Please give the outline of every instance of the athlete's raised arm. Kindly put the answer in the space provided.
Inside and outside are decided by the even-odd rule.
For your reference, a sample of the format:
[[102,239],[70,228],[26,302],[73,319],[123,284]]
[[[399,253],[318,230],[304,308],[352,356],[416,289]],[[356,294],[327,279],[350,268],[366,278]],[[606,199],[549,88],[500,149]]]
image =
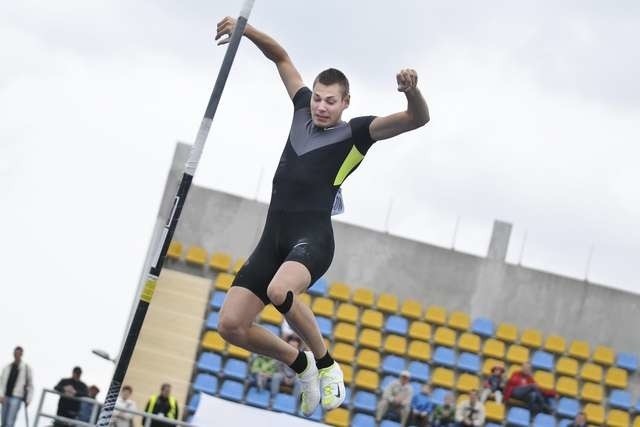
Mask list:
[[417,74],[415,70],[409,69],[403,69],[396,76],[398,85],[397,90],[404,93],[407,99],[407,110],[386,116],[374,118],[369,127],[370,134],[372,139],[377,141],[390,138],[425,125],[429,120],[429,111],[425,100],[417,86]]
[[[284,48],[276,41],[268,35],[247,24],[245,28],[244,35],[254,43],[263,53],[267,58],[275,63],[282,80],[290,97],[293,98],[297,91],[305,85],[301,77]],[[226,17],[217,24],[217,32],[215,40],[219,40],[217,44],[222,45],[228,43],[236,21],[233,17]],[[226,34],[230,37],[223,38]]]

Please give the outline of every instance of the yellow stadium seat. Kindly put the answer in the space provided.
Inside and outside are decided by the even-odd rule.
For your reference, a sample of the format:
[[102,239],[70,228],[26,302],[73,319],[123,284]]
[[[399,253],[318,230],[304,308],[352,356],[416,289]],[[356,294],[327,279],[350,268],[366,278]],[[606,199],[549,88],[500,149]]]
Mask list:
[[420,320],[422,316],[422,306],[420,302],[416,300],[408,299],[403,301],[401,308],[401,315],[407,318],[415,320]]
[[355,384],[356,388],[368,390],[373,392],[377,392],[379,387],[379,377],[378,373],[367,369],[361,369],[356,373],[355,380]]
[[564,338],[560,336],[556,335],[551,335],[547,337],[544,345],[544,349],[549,352],[557,354],[563,354],[566,349],[566,342]]
[[602,367],[593,363],[586,362],[582,367],[580,374],[581,379],[585,381],[589,381],[597,383],[602,383],[603,374]]
[[429,344],[425,342],[416,340],[412,340],[409,345],[408,350],[408,357],[412,359],[427,362],[431,359],[431,349]]
[[318,297],[313,300],[312,309],[313,313],[320,316],[324,316],[329,318],[333,318],[334,312],[334,304],[333,300],[326,298],[322,297]]
[[634,420],[633,427],[640,427],[640,415],[636,416]]
[[385,353],[389,353],[398,355],[403,356],[406,352],[407,343],[405,338],[397,335],[388,335],[384,343],[384,347],[383,349]]
[[410,323],[409,332],[409,337],[415,339],[423,340],[425,341],[429,341],[431,337],[431,327],[429,324],[419,321],[414,321]]
[[337,408],[327,412],[324,417],[324,421],[326,424],[338,427],[350,427],[350,414],[349,410],[342,408]]
[[362,327],[366,327],[374,329],[381,329],[383,324],[383,314],[376,310],[371,309],[367,309],[363,311],[360,321]]
[[229,344],[227,348],[227,355],[232,357],[235,358],[247,360],[251,355],[251,353],[247,350],[238,346],[231,344]]
[[583,410],[585,413],[588,423],[593,424],[599,425],[603,425],[605,421],[605,410],[603,406],[597,404],[589,403],[584,406]]
[[342,341],[352,344],[354,344],[356,340],[356,326],[350,323],[339,322],[334,329],[334,336],[335,340]]
[[607,417],[606,423],[608,427],[628,427],[630,423],[630,417],[628,412],[617,409],[613,409],[608,412]]
[[485,357],[489,357],[497,359],[503,359],[505,351],[505,344],[501,341],[491,338],[485,341],[482,351],[482,353]]
[[467,331],[469,328],[471,323],[470,318],[468,314],[460,311],[453,311],[450,315],[448,323],[448,326],[453,329],[460,331]]
[[334,345],[332,357],[339,362],[345,363],[346,364],[350,364],[354,362],[355,356],[355,350],[354,346],[349,344],[339,342]]
[[504,370],[505,367],[504,362],[500,360],[490,358],[486,358],[483,363],[482,372],[484,376],[488,376],[491,375],[491,371],[494,366],[499,366],[503,367]]
[[514,344],[509,347],[506,356],[506,360],[511,363],[523,364],[529,360],[529,348],[520,345]]
[[354,305],[347,303],[340,304],[336,313],[336,320],[341,321],[349,322],[355,324],[358,318],[358,308]]
[[557,379],[556,386],[556,390],[558,394],[569,397],[576,398],[578,394],[578,386],[577,382],[574,378],[562,376]]
[[376,304],[377,309],[385,313],[391,314],[395,314],[398,310],[398,299],[396,295],[387,293],[383,293],[378,297],[377,306]]
[[480,390],[480,382],[478,377],[474,375],[468,373],[464,373],[459,376],[456,385],[456,389],[460,392],[464,393],[468,393],[474,390]]
[[235,277],[234,275],[226,273],[219,273],[216,278],[215,281],[215,285],[214,285],[216,290],[228,291],[232,284]]
[[202,340],[201,345],[204,349],[213,351],[218,353],[222,353],[225,349],[226,343],[217,331],[207,331],[204,335]]
[[344,384],[349,385],[353,380],[353,369],[351,365],[352,364],[339,363],[341,369],[343,374]]
[[474,353],[479,353],[481,345],[481,340],[479,336],[469,332],[461,333],[458,343],[458,350],[463,351]]
[[454,386],[454,372],[448,368],[438,367],[434,369],[431,379],[432,385],[446,388],[451,390]]
[[609,366],[613,365],[615,357],[615,352],[613,348],[605,346],[599,345],[595,349],[592,357],[593,361],[601,365],[605,366]]
[[487,400],[484,405],[485,405],[485,414],[486,420],[497,423],[502,424],[504,420],[505,410],[504,405],[496,402],[492,400]]
[[328,293],[329,297],[335,300],[343,302],[348,302],[350,298],[350,288],[345,283],[339,282],[335,282],[330,285]]
[[541,388],[549,390],[553,390],[555,387],[554,381],[554,377],[552,373],[545,371],[536,371],[534,374],[534,380]]
[[283,316],[273,305],[269,304],[264,307],[261,313],[260,317],[261,321],[265,322],[279,326],[282,324]]
[[206,264],[207,256],[205,249],[199,246],[191,246],[187,251],[185,259],[187,263],[199,266],[203,266]]
[[370,369],[376,371],[380,368],[380,352],[369,349],[361,349],[358,353],[357,357],[356,362],[359,367],[364,368]]
[[226,253],[222,252],[216,252],[212,254],[209,263],[209,268],[222,272],[228,272],[231,267],[231,262],[232,260],[230,255]]
[[434,335],[433,340],[436,345],[440,345],[450,347],[454,347],[456,342],[456,332],[453,330],[443,326],[439,326],[435,331]]
[[513,324],[509,323],[500,323],[496,331],[496,338],[497,338],[508,343],[515,343],[517,340],[517,326]]
[[556,371],[558,374],[570,376],[577,376],[578,372],[578,364],[577,360],[567,357],[560,357],[556,364]]
[[296,296],[296,298],[301,302],[307,306],[310,306],[311,302],[311,297],[310,295],[306,293],[303,293]]
[[628,375],[626,371],[620,368],[616,367],[612,367],[607,370],[605,380],[605,384],[610,387],[624,389],[626,389],[628,385]]
[[534,329],[525,329],[522,333],[520,340],[520,344],[528,347],[536,349],[541,347],[543,342],[542,334],[540,330]]
[[359,288],[354,291],[352,298],[353,304],[366,308],[371,308],[374,306],[375,296],[372,290],[364,288]]
[[569,356],[573,357],[579,360],[588,360],[590,355],[590,347],[588,342],[580,340],[576,340],[571,343],[568,352]]
[[507,379],[511,377],[513,374],[513,373],[521,370],[522,366],[518,364],[511,364],[508,369],[506,373],[506,377]]
[[240,270],[244,264],[246,260],[243,258],[238,258],[233,265],[232,269],[232,273],[235,274],[237,274]]
[[381,331],[370,329],[365,328],[361,330],[359,340],[358,342],[361,347],[373,348],[371,349],[377,350],[381,347],[382,339]]
[[183,248],[182,243],[172,240],[170,243],[166,256],[167,258],[178,261],[181,257]]
[[604,396],[604,391],[602,386],[600,385],[588,382],[585,382],[583,385],[580,397],[582,401],[597,403],[599,404],[602,403]]
[[443,326],[446,325],[446,315],[447,313],[445,308],[441,306],[431,305],[426,310],[424,318],[428,323],[435,325],[439,325]]

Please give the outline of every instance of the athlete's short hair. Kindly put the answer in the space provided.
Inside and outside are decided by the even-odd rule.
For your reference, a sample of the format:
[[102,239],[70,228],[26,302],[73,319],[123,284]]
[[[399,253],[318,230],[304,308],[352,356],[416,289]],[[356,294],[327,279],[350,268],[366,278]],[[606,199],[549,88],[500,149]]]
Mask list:
[[324,85],[338,84],[342,87],[343,91],[343,97],[349,95],[349,82],[347,78],[344,73],[337,69],[333,68],[329,68],[319,73],[315,79],[313,85],[319,82]]

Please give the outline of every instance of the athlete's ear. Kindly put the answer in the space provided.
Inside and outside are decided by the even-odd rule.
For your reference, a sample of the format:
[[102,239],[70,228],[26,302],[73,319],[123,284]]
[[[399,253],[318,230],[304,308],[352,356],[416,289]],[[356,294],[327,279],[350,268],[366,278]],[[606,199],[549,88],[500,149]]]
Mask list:
[[349,107],[350,103],[350,95],[348,94],[344,96],[343,95],[344,109],[345,109]]

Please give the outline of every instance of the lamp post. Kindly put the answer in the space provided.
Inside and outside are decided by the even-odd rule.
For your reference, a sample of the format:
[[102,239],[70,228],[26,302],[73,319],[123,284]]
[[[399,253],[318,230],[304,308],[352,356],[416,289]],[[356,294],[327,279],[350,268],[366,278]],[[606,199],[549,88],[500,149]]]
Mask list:
[[101,358],[109,361],[115,364],[117,363],[116,359],[112,359],[109,354],[106,351],[98,349],[92,349],[92,353],[97,356]]

